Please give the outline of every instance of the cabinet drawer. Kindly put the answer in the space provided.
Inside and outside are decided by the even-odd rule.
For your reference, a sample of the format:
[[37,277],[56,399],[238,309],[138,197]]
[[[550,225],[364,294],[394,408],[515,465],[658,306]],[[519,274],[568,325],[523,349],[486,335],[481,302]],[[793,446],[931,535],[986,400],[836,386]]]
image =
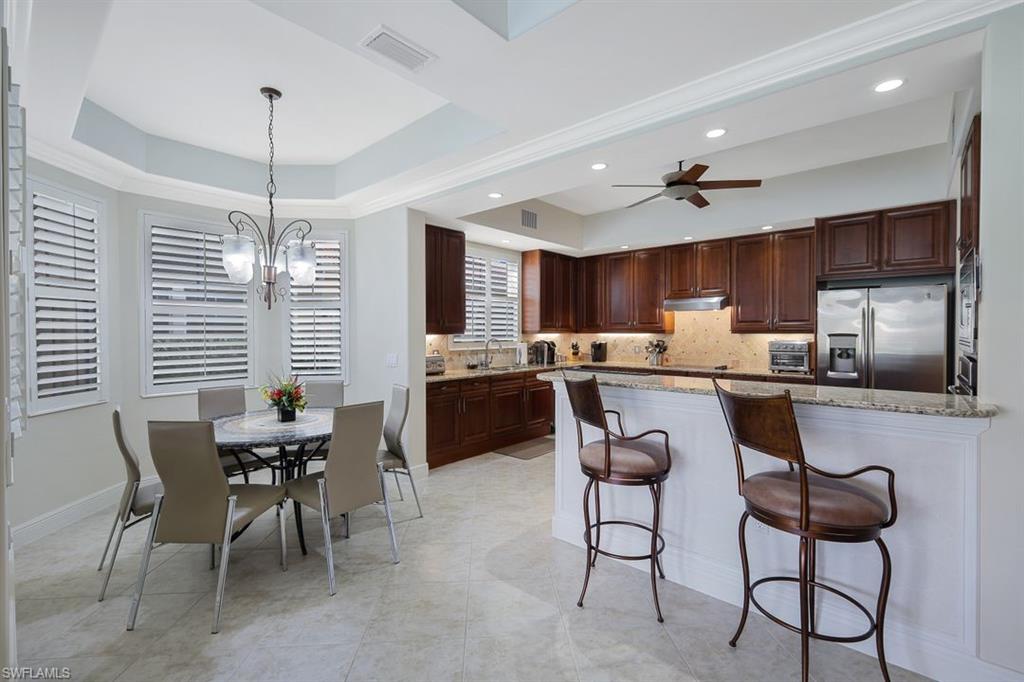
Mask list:
[[439,395],[454,395],[459,393],[460,391],[459,381],[453,380],[451,381],[446,381],[430,383],[426,385],[426,393],[428,397]]
[[464,394],[472,392],[488,391],[490,389],[491,381],[489,378],[483,378],[479,379],[472,379],[461,381],[461,392]]
[[515,375],[510,377],[501,377],[492,379],[491,387],[493,391],[496,391],[509,388],[515,388],[523,386],[525,382],[525,375]]

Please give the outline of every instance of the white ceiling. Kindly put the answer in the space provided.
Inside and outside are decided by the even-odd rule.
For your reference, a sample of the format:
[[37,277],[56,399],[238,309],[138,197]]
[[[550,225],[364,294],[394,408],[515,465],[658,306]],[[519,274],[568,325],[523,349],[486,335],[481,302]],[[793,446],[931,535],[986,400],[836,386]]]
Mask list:
[[350,51],[280,18],[250,2],[175,2],[164,0],[117,2],[112,6],[89,77],[86,97],[147,133],[261,162],[266,158],[267,101],[258,94],[260,86],[271,85],[283,91],[284,98],[275,105],[276,159],[282,163],[320,164],[337,163],[447,103],[441,97]]

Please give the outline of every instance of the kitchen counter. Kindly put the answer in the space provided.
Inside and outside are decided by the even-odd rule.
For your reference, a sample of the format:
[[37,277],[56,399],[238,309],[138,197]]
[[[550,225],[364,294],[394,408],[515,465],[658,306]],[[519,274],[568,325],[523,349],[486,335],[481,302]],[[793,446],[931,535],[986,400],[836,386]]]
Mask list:
[[[975,398],[956,395],[809,385],[768,383],[724,379],[721,385],[727,390],[752,395],[772,395],[788,388],[794,403],[863,409],[886,412],[965,418],[988,418],[998,413],[995,406],[977,402]],[[571,378],[583,379],[592,375],[597,376],[600,385],[655,391],[710,395],[716,394],[711,380],[702,378],[651,375],[645,376],[587,371],[571,371]],[[541,380],[561,382],[561,373],[548,372],[537,376]]]
[[653,366],[641,361],[610,361],[604,362],[580,361],[568,361],[546,365],[506,366],[486,370],[478,369],[454,369],[438,375],[427,375],[426,382],[430,383],[496,376],[525,372],[588,368],[586,371],[597,372],[604,370],[621,370],[625,372],[678,372],[711,373],[717,376],[743,376],[771,378],[776,381],[784,381],[787,377],[799,382],[813,381],[813,375],[794,373],[776,373],[763,369],[736,368],[716,369],[712,367],[677,364],[668,364]]

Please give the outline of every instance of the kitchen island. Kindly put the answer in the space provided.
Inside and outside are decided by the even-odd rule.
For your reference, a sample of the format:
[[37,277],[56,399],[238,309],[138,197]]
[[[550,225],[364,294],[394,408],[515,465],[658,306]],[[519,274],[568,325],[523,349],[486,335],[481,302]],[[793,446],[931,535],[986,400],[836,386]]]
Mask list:
[[[986,679],[990,668],[977,657],[978,549],[978,436],[987,429],[996,408],[960,396],[725,380],[722,387],[738,392],[761,395],[790,390],[808,462],[831,471],[849,471],[872,463],[894,469],[899,513],[897,524],[883,533],[893,558],[893,577],[886,622],[886,645],[889,662],[941,679]],[[666,546],[662,559],[667,579],[738,605],[742,598],[742,580],[736,532],[745,505],[737,493],[736,470],[730,437],[710,379],[610,374],[567,370],[570,379],[597,376],[606,408],[621,411],[627,434],[657,428],[668,431],[673,465],[664,489],[661,527]],[[556,479],[552,536],[583,547],[583,491],[586,480],[578,465],[576,429],[559,371],[537,375],[555,385]],[[871,605],[878,595],[881,563],[875,546],[819,543],[818,576]],[[752,580],[765,575],[795,575],[798,564],[798,539],[752,521],[747,528]],[[649,522],[651,500],[646,491],[608,485],[602,488],[603,517]],[[863,615],[829,595],[818,601],[819,631],[847,635],[864,630]],[[771,585],[758,592],[759,601],[791,622],[799,622],[797,591],[790,585]],[[602,547],[618,553],[644,553],[650,535],[613,526],[602,537]],[[783,466],[766,456],[748,452],[745,457],[747,475]],[[865,485],[885,500],[884,479],[868,479]],[[869,640],[851,646],[872,655],[874,644]],[[599,438],[597,430],[584,428],[585,442]],[[646,563],[628,564],[647,571]]]

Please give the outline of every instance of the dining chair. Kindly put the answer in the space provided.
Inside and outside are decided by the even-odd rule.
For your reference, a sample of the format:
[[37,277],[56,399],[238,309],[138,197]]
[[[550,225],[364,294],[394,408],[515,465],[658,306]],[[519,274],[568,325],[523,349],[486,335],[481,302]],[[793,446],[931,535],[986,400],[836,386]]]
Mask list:
[[307,407],[314,408],[334,408],[344,405],[344,383],[340,380],[309,380],[304,383]]
[[[382,501],[390,539],[393,563],[399,563],[399,556],[390,504],[384,482],[384,467],[375,460],[381,436],[383,416],[383,401],[334,408],[332,437],[324,470],[287,482],[287,493],[290,498],[319,512],[323,532],[330,595],[334,595],[336,591],[332,544],[329,521],[332,516],[350,513],[357,509]],[[301,506],[296,515],[296,523],[301,525]]]
[[[246,412],[245,392],[243,386],[228,386],[230,387],[198,388],[198,414],[200,420],[210,420]],[[278,453],[266,453],[262,456],[250,451],[232,451],[220,451],[220,460],[225,473],[229,478],[241,475],[245,483],[250,483],[249,474],[268,466],[267,458],[277,457]],[[276,483],[276,471],[271,467],[272,481]]]
[[219,461],[212,422],[206,421],[150,421],[149,426],[150,451],[165,491],[155,497],[153,510],[128,617],[127,630],[133,631],[142,596],[152,550],[156,544],[171,543],[196,544],[221,544],[219,572],[211,633],[218,633],[231,545],[234,541],[255,519],[276,505],[280,538],[280,559],[282,570],[287,570],[284,503],[285,491],[284,486],[259,484],[229,484]]
[[385,472],[389,471],[393,473],[395,481],[401,500],[404,499],[398,477],[399,473],[407,476],[412,489],[419,513],[419,518],[423,518],[423,514],[414,480],[407,458],[402,441],[402,437],[409,410],[409,387],[397,384],[392,386],[392,397],[383,431],[383,436],[386,448],[378,451],[377,462],[382,465]]
[[123,431],[120,409],[119,405],[113,410],[112,417],[114,435],[126,472],[126,481],[114,521],[97,570],[102,571],[109,552],[110,559],[97,600],[103,602],[124,531],[150,517],[154,506],[155,496],[163,492],[162,484],[158,481],[142,484],[138,457],[128,442]]

